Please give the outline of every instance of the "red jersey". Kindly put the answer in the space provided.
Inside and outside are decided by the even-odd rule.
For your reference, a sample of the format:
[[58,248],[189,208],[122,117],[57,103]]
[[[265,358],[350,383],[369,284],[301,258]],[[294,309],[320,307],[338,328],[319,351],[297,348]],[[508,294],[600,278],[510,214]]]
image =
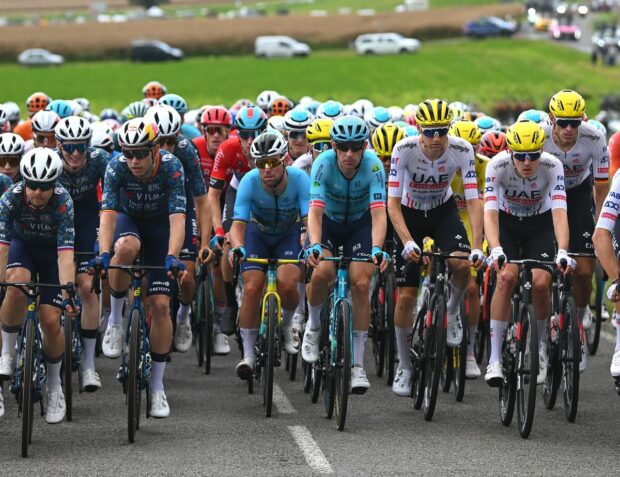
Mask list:
[[210,177],[209,186],[221,190],[231,180],[227,178],[229,169],[240,180],[246,172],[250,171],[250,166],[242,151],[240,141],[237,137],[226,139],[220,146],[216,153]]
[[609,175],[612,179],[615,173],[620,167],[620,130],[612,135],[609,141],[610,166]]
[[209,184],[210,177],[212,168],[213,168],[214,158],[209,154],[207,149],[206,140],[204,136],[200,136],[193,139],[192,140],[197,149],[200,160],[200,166],[205,182],[205,184]]

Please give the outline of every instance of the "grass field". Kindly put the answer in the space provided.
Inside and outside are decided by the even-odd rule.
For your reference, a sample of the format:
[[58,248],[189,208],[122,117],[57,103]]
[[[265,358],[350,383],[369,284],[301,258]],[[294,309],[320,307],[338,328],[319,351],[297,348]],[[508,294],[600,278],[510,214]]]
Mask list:
[[428,97],[438,97],[475,102],[480,108],[490,108],[495,101],[505,99],[528,99],[543,107],[550,95],[563,88],[575,88],[589,101],[588,113],[596,113],[601,96],[618,89],[618,69],[595,67],[590,64],[588,55],[552,43],[521,40],[467,41],[467,40],[424,43],[420,54],[408,56],[359,57],[348,51],[320,52],[306,59],[264,61],[249,56],[192,58],[179,63],[137,65],[121,62],[76,63],[53,69],[27,69],[9,65],[0,66],[3,85],[0,101],[14,100],[21,105],[30,93],[40,89],[55,98],[85,96],[91,100],[94,112],[108,106],[120,108],[140,97],[141,87],[149,80],[157,79],[167,85],[169,91],[183,95],[191,106],[220,103],[228,104],[241,97],[255,98],[262,89],[273,89],[295,98],[308,94],[322,100],[334,98],[348,103],[363,96],[386,106],[420,101]]

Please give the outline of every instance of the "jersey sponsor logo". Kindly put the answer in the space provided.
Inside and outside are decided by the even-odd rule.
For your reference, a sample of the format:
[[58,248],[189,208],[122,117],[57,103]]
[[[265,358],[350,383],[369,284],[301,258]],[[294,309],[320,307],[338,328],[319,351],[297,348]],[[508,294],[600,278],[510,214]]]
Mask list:
[[397,176],[397,170],[395,169],[390,169],[390,171],[389,175],[392,176]]
[[515,190],[507,190],[504,195],[510,202],[518,204],[525,206],[538,204],[542,197],[541,191],[537,190],[533,190],[529,192],[523,190],[519,191]]
[[388,185],[389,187],[398,188],[400,185],[401,184],[397,181],[390,181]]
[[437,170],[439,170],[437,171],[441,173],[445,172],[445,166],[441,165],[442,166],[439,166]]
[[617,219],[617,215],[611,214],[613,213],[604,212],[602,214],[601,212],[601,217],[607,219],[614,221]]
[[464,189],[477,189],[477,184],[464,184]]
[[558,184],[555,188],[554,190],[557,191],[564,191],[565,189],[564,185]]
[[[456,144],[450,144],[449,147],[449,149],[453,149],[464,153],[468,152],[468,148],[467,147]],[[473,164],[473,161],[472,162]]]
[[436,177],[432,175],[413,173],[412,176],[412,184],[431,184],[442,185],[447,183],[449,176],[446,174],[441,174]]
[[557,194],[552,196],[552,200],[559,200],[566,201],[566,196],[562,194]]
[[608,174],[609,172],[609,168],[598,168],[597,171],[597,173],[602,174]]
[[495,196],[485,196],[485,202],[497,201],[497,197]]
[[371,171],[374,173],[378,172],[381,168],[379,165],[375,165],[373,166]]
[[616,202],[612,201],[605,201],[603,208],[615,210],[617,211],[620,210],[620,204]]
[[465,178],[475,178],[476,176],[476,175],[475,171],[469,171],[465,176]]
[[373,195],[373,199],[376,200],[381,200],[382,198],[382,194],[380,193],[374,193]]
[[589,134],[585,133],[583,133],[582,132],[581,137],[587,139],[594,141],[598,141],[600,138],[600,136],[596,135]]
[[615,191],[610,191],[609,194],[609,196],[619,199],[620,199],[620,193],[614,192]]
[[415,142],[405,141],[404,141],[400,143],[401,144],[397,147],[397,151],[399,151],[407,149],[412,149],[418,145]]

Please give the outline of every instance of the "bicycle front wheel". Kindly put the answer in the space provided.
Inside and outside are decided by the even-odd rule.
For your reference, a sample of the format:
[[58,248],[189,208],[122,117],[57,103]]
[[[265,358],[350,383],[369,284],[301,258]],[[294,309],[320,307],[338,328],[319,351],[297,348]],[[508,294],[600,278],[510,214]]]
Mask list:
[[432,420],[436,403],[440,377],[442,370],[444,353],[446,346],[446,337],[447,315],[445,298],[442,294],[436,297],[432,306],[432,319],[430,325],[426,330],[425,352],[426,356],[425,360],[426,364],[424,397],[423,406],[425,420],[429,421]]
[[396,343],[394,323],[395,301],[395,290],[396,290],[394,274],[391,272],[386,274],[384,287],[383,316],[384,329],[383,336],[383,340],[385,343],[385,350],[386,354],[385,361],[387,380],[388,387],[392,385],[395,372],[395,365]]
[[564,302],[563,311],[564,328],[561,332],[561,346],[560,353],[562,366],[563,382],[563,393],[564,409],[566,417],[569,422],[574,422],[577,413],[579,393],[579,384],[580,378],[579,363],[581,360],[581,343],[575,301],[570,295]]
[[135,309],[131,313],[130,335],[129,346],[129,359],[127,363],[128,373],[127,378],[128,427],[128,439],[130,443],[134,442],[136,432],[139,426],[139,419],[141,395],[139,384],[140,380],[140,353],[141,331],[141,316],[139,310]]
[[533,306],[530,304],[521,306],[519,319],[520,329],[517,338],[517,367],[516,371],[517,375],[517,413],[519,429],[519,433],[522,438],[528,438],[531,431],[534,417],[536,398],[537,378],[539,367],[537,322]]
[[335,373],[335,406],[336,422],[338,430],[342,431],[345,425],[349,393],[350,389],[351,369],[351,319],[347,302],[341,301],[336,311],[336,338]]
[[559,343],[556,337],[559,335],[557,328],[560,318],[556,313],[552,327],[548,327],[547,346],[547,352],[548,358],[546,378],[543,387],[543,399],[547,409],[553,409],[555,405],[557,394],[561,380],[561,375],[562,367],[560,357]]
[[602,318],[602,314],[604,305],[604,295],[606,283],[602,278],[602,271],[598,270],[600,266],[597,262],[597,269],[594,275],[595,285],[595,297],[593,322],[590,328],[585,331],[586,344],[588,352],[592,357],[597,353],[600,338]]
[[65,344],[64,348],[63,377],[65,388],[66,419],[69,423],[72,419],[72,390],[73,392],[72,383],[72,343],[73,339],[72,320],[65,314],[63,317],[63,327]]
[[376,286],[371,295],[371,321],[369,329],[369,335],[372,339],[372,349],[375,365],[375,369],[377,377],[383,377],[385,364],[385,354],[386,356],[385,343],[383,340],[383,312],[380,300],[380,289]]
[[267,302],[267,346],[265,360],[265,365],[263,377],[263,390],[265,409],[265,416],[270,417],[272,413],[273,397],[273,378],[275,362],[275,340],[277,321],[278,308],[276,300],[273,295],[269,295]]
[[454,394],[457,402],[461,402],[464,397],[466,378],[466,369],[467,349],[470,337],[469,336],[469,323],[465,298],[460,303],[459,311],[463,332],[463,337],[460,346],[451,350],[454,387]]
[[204,345],[204,366],[205,374],[210,374],[211,366],[211,362],[213,354],[213,340],[214,308],[211,282],[208,279],[204,281],[203,288],[203,297],[204,317],[201,321],[201,334],[203,335]]
[[29,444],[32,442],[32,431],[34,407],[34,385],[36,377],[34,367],[35,343],[35,324],[33,319],[27,319],[23,332],[25,336],[24,357],[24,364],[22,369],[21,382],[22,387],[20,396],[21,400],[22,436],[22,445],[21,449],[22,457],[27,457]]

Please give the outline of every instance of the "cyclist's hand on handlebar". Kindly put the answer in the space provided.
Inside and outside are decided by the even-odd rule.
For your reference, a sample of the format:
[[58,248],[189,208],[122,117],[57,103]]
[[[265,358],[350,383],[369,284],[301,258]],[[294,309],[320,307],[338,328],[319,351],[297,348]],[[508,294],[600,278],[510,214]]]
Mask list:
[[576,268],[577,264],[575,260],[568,256],[567,250],[562,249],[558,249],[556,256],[555,261],[558,268],[562,273],[566,275]]
[[482,267],[485,262],[486,257],[485,256],[483,251],[479,249],[473,249],[469,257],[469,259],[473,266],[478,270]]
[[420,260],[421,253],[421,249],[414,240],[410,240],[404,244],[403,250],[400,255],[406,260],[410,260],[416,262]]
[[200,262],[204,264],[208,264],[212,262],[215,256],[215,254],[212,248],[208,247],[204,246],[206,247],[202,247],[199,251],[198,257]]
[[215,234],[211,239],[209,245],[212,250],[218,249],[222,249],[225,241],[225,234],[223,228],[220,227],[216,229]]
[[374,264],[379,267],[379,271],[383,273],[386,269],[391,259],[390,255],[377,246],[373,246],[372,249],[371,254]]
[[497,246],[492,249],[489,258],[488,263],[493,265],[498,273],[500,271],[504,268],[506,261],[507,263],[507,258],[501,246]]
[[171,279],[175,278],[175,273],[177,278],[182,282],[187,271],[185,264],[181,261],[174,255],[167,255],[165,259],[165,264],[164,266],[167,273],[167,276]]
[[97,270],[102,277],[106,275],[110,264],[110,253],[105,252],[88,261],[88,274],[94,275]]
[[62,302],[62,311],[68,316],[72,318],[81,312],[81,302],[78,295],[74,297],[72,298],[65,298]]
[[230,249],[228,254],[228,258],[231,265],[232,267],[234,264],[234,260],[236,256],[240,259],[245,259],[247,256],[247,252],[244,246],[241,246]]
[[607,291],[607,297],[610,301],[615,303],[616,302],[620,300],[620,290],[617,283],[612,283],[609,287]]
[[312,267],[317,267],[319,263],[323,256],[323,252],[321,244],[316,243],[311,246],[305,249],[304,254],[304,258],[306,263]]

